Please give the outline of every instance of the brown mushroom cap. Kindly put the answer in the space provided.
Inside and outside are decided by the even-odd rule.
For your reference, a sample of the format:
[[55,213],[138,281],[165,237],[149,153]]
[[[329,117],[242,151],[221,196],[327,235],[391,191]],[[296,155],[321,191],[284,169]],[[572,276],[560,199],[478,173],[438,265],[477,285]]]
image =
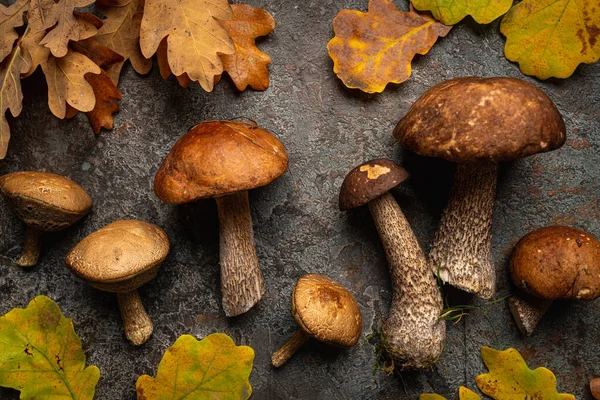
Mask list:
[[46,231],[55,231],[63,229],[73,224],[92,210],[92,199],[82,187],[70,179],[53,173],[29,171],[21,171],[8,174],[0,177],[0,192],[16,215],[28,225]]
[[299,279],[292,296],[292,313],[299,326],[310,335],[323,342],[334,345],[347,347],[354,346],[360,337],[362,330],[362,319],[359,307],[354,297],[342,286],[328,277],[318,274],[307,274]]
[[594,237],[588,233],[579,229],[562,226],[550,226],[535,230],[524,236],[516,245],[510,258],[510,270],[513,282],[522,290],[540,298],[555,300],[560,299],[569,299],[592,300],[600,296],[600,242]]
[[170,245],[166,231],[153,224],[136,220],[118,220],[87,236],[70,251],[66,258],[66,263],[71,271],[96,288],[111,292],[128,292],[137,288],[155,277],[159,267],[168,254]]
[[440,157],[457,163],[507,161],[541,152],[551,151],[560,147],[565,143],[566,135],[564,121],[551,99],[535,85],[519,79],[511,78],[487,78],[463,77],[446,81],[432,87],[419,98],[397,125],[393,134],[403,146],[423,156]]
[[341,186],[339,197],[339,208],[343,211],[358,207],[363,205],[387,192],[408,178],[409,175],[407,171],[392,161],[387,159],[376,159],[364,163],[356,167],[348,173]]
[[157,196],[164,201],[171,204],[180,204],[250,189],[266,185],[285,172],[288,164],[288,156],[284,147],[272,133],[254,124],[236,121],[207,121],[199,124],[186,133],[173,147],[164,160],[155,177],[154,190]]

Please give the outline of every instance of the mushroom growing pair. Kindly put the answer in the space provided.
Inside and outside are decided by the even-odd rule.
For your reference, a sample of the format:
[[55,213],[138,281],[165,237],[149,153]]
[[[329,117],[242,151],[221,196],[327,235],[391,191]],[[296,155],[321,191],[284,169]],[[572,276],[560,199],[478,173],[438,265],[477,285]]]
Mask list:
[[155,176],[154,189],[156,195],[165,202],[172,204],[189,203],[208,198],[214,198],[217,204],[220,227],[220,255],[222,306],[226,316],[235,316],[245,313],[257,303],[265,292],[265,284],[256,253],[248,195],[248,190],[268,184],[287,170],[288,156],[284,147],[272,133],[260,127],[253,121],[249,123],[237,121],[205,121],[195,126],[176,143],[166,157]]

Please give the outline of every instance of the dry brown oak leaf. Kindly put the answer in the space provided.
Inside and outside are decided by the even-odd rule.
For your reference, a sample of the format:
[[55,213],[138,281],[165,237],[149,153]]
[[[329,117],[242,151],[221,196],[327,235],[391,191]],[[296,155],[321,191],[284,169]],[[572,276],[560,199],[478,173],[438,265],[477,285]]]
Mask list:
[[351,10],[341,10],[333,21],[335,37],[328,43],[329,54],[334,63],[334,71],[347,87],[356,88],[369,93],[382,92],[388,83],[400,83],[405,81],[411,76],[411,61],[416,54],[426,54],[439,37],[445,36],[451,28],[440,23],[428,15],[421,15],[412,10],[408,12],[400,12],[390,0],[370,0],[367,13]]
[[[169,65],[168,58],[167,38],[164,38],[161,42],[156,53],[157,57],[157,61],[159,68],[162,79],[167,79],[172,73]],[[188,86],[191,80],[185,72],[184,74],[177,76],[176,78],[181,86],[185,88]],[[215,85],[219,79],[215,78]]]
[[168,61],[170,68],[174,75],[178,76],[186,73],[191,80],[199,82],[203,89],[210,92],[214,86],[214,78],[223,72],[223,65],[220,58],[220,54],[233,54],[235,50],[233,43],[226,30],[219,24],[219,20],[226,20],[232,17],[232,9],[226,0],[180,0],[176,1],[146,0],[140,34],[140,42],[143,55],[148,58],[155,54],[163,38],[167,37]]
[[7,7],[1,4],[0,5],[0,61],[4,60],[12,51],[14,43],[19,36],[14,28],[22,26],[24,23],[23,15],[29,4],[29,0],[17,0],[15,3]]
[[29,69],[29,63],[20,46],[16,46],[0,65],[0,159],[3,159],[6,155],[7,150],[10,137],[10,130],[6,116],[6,112],[9,108],[13,117],[17,117],[22,110],[23,93],[21,88],[20,75]]
[[246,4],[232,4],[233,16],[231,20],[221,21],[221,25],[224,26],[234,42],[235,48],[235,54],[221,56],[225,70],[232,79],[238,90],[243,91],[249,86],[256,90],[266,90],[269,85],[269,75],[268,66],[271,62],[270,56],[257,48],[255,44],[256,38],[270,34],[275,28],[275,20],[266,10],[252,7]]
[[149,72],[152,66],[152,60],[144,57],[141,51],[140,44],[140,29],[144,8],[144,0],[96,0],[96,7],[100,12],[106,16],[104,24],[99,30],[95,38],[103,45],[123,56],[124,60],[113,64],[105,70],[111,77],[115,84],[118,84],[121,70],[125,61],[130,60],[135,71],[141,74],[145,74]]

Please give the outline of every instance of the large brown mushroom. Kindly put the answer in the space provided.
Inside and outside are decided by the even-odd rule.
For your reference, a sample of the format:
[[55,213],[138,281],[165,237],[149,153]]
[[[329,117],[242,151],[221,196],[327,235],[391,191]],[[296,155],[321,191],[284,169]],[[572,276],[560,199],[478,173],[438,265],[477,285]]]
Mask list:
[[248,194],[248,190],[268,184],[287,170],[288,156],[282,144],[272,133],[253,123],[234,121],[205,121],[195,126],[176,143],[166,157],[156,174],[154,185],[155,194],[164,201],[171,204],[183,204],[207,198],[216,198],[220,227],[220,254],[222,305],[226,316],[235,316],[245,313],[259,301],[265,290],[265,284],[256,254]]
[[83,188],[70,179],[53,173],[30,171],[23,171],[10,173],[0,177],[0,192],[9,206],[19,219],[25,222],[27,228],[24,248],[21,256],[16,263],[23,267],[35,266],[39,258],[42,231],[58,231],[69,227],[89,213],[92,208],[92,199]]
[[513,250],[510,260],[510,275],[515,285],[524,292],[509,299],[509,306],[520,331],[529,337],[553,300],[574,299],[591,301],[600,296],[600,243],[594,236],[580,229],[563,226],[550,226],[535,230],[522,237]]
[[66,257],[66,264],[71,271],[91,286],[104,291],[116,293],[127,339],[136,346],[146,342],[152,334],[153,324],[145,310],[137,289],[155,277],[161,264],[168,254],[170,246],[166,231],[153,224],[136,220],[118,220],[89,235],[77,244]]
[[453,186],[429,255],[430,266],[443,281],[485,299],[493,298],[495,291],[495,272],[491,255],[491,227],[497,177],[497,163],[557,149],[564,144],[566,137],[565,125],[559,112],[549,97],[534,85],[523,80],[512,78],[486,78],[464,77],[445,81],[429,89],[417,100],[395,128],[394,135],[402,146],[423,156],[440,157],[458,164]]
[[427,368],[435,363],[443,351],[446,335],[445,322],[440,319],[443,304],[440,291],[422,250],[409,224],[393,196],[389,191],[408,178],[408,172],[392,161],[384,159],[377,159],[365,163],[353,169],[344,180],[340,191],[339,202],[341,210],[347,210],[367,204],[373,218],[387,257],[392,281],[393,296],[388,318],[385,322],[382,330],[383,344],[387,353],[401,368]]
[[352,347],[357,343],[362,331],[362,318],[358,304],[353,296],[342,286],[330,278],[319,274],[307,274],[299,279],[292,295],[292,305],[291,312],[299,327],[295,334],[282,346],[272,354],[272,365],[279,368],[311,337],[331,345],[342,347]]

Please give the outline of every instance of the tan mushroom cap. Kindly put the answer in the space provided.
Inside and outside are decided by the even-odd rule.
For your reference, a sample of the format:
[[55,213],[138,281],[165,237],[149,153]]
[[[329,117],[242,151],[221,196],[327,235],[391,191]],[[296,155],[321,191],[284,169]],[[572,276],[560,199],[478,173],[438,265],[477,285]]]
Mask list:
[[566,133],[564,122],[558,110],[550,98],[536,86],[523,80],[512,78],[487,78],[463,77],[446,81],[432,87],[419,98],[397,125],[393,133],[402,146],[423,156],[440,157],[457,163],[508,161],[537,153],[550,151],[560,147],[565,143]]
[[546,299],[569,299],[592,300],[600,296],[600,242],[594,237],[585,231],[575,228],[563,226],[550,226],[535,230],[524,236],[516,245],[510,258],[510,271],[513,282],[522,290],[535,296]]
[[173,147],[164,160],[155,177],[154,190],[157,196],[164,201],[171,204],[181,204],[205,198],[215,197],[266,185],[285,172],[288,164],[288,156],[284,147],[272,133],[254,124],[236,121],[207,121],[199,124],[186,133]]
[[30,171],[23,171],[8,174],[0,177],[0,192],[16,215],[27,224],[45,231],[54,231],[66,228],[74,223],[91,211],[92,207],[92,199],[82,187],[70,179],[53,173]]
[[306,332],[318,340],[335,345],[349,347],[355,345],[359,339],[362,331],[362,319],[359,307],[354,297],[342,286],[328,277],[318,274],[307,274],[299,279],[292,297],[292,313],[299,326]]
[[155,277],[159,267],[168,254],[170,246],[166,232],[156,225],[142,221],[134,220],[120,220],[110,224],[87,236],[70,251],[66,258],[66,264],[74,273],[91,285],[105,291],[116,292],[126,292],[136,289]]

